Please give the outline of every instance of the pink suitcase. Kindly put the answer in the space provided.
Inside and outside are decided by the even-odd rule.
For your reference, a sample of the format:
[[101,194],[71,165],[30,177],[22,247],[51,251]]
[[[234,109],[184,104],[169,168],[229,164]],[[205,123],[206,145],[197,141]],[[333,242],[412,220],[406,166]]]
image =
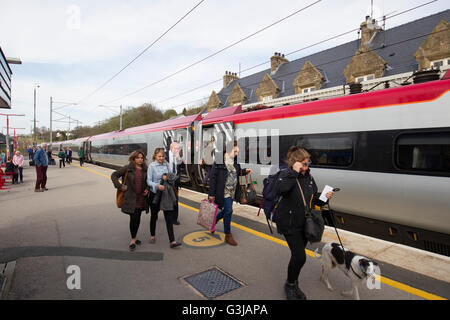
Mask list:
[[213,232],[215,231],[215,227],[218,210],[218,205],[212,202],[210,202],[206,199],[205,199],[201,201],[199,214],[198,215],[197,224],[204,227],[204,228],[209,229]]

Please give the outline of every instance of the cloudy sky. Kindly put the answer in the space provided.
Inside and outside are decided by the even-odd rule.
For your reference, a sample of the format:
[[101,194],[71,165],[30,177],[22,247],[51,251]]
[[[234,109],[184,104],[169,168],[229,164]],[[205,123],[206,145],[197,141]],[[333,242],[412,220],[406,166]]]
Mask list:
[[[214,90],[219,91],[222,86],[222,77],[226,70],[237,72],[265,62],[263,66],[241,73],[241,77],[270,67],[270,57],[275,52],[288,53],[358,27],[371,10],[370,0],[323,0],[268,29],[176,75],[158,83],[154,83],[303,8],[318,0],[205,0],[183,20],[108,84],[96,91],[103,84],[126,65],[197,4],[201,0],[97,0],[93,1],[83,0],[1,0],[0,5],[0,44],[6,56],[21,58],[23,65],[12,65],[12,109],[5,113],[25,113],[25,118],[11,118],[11,126],[27,128],[19,133],[29,133],[33,122],[33,90],[37,84],[37,126],[50,126],[50,95],[57,101],[79,103],[57,110],[88,126],[114,115],[113,111],[97,106],[102,105],[132,107],[148,102],[154,103],[163,110],[174,108],[179,112],[185,107],[196,106]],[[399,13],[431,0],[374,0],[373,18]],[[419,9],[386,20],[386,29],[448,9],[448,1],[440,0]],[[291,61],[309,54],[356,39],[357,32],[347,35],[289,56]],[[68,124],[55,122],[53,128],[68,129]],[[6,119],[0,116],[0,126],[6,126]],[[180,94],[200,86],[204,87],[186,94]],[[145,86],[149,87],[134,94],[129,94]],[[55,114],[54,118],[62,118]]]

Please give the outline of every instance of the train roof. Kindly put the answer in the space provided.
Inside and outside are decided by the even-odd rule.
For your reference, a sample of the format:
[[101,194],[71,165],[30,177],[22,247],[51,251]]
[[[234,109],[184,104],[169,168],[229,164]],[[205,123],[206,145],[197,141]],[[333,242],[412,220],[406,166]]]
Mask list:
[[124,136],[136,134],[140,134],[157,131],[172,130],[189,127],[194,121],[201,120],[201,114],[200,114],[173,119],[166,120],[164,121],[141,126],[129,128],[123,130],[115,131],[98,135],[93,136],[88,139],[90,140],[96,140],[119,137]]
[[242,112],[242,104],[237,106],[230,107],[218,109],[210,112],[202,119],[202,124],[205,125],[217,122],[220,122],[221,119],[227,116],[238,114]]
[[450,79],[443,79],[430,82],[374,91],[333,98],[325,100],[321,100],[255,111],[246,112],[230,115],[216,120],[208,122],[208,124],[223,122],[246,123],[312,115],[356,110],[369,108],[397,106],[407,104],[431,101],[437,99],[445,93],[450,90]]

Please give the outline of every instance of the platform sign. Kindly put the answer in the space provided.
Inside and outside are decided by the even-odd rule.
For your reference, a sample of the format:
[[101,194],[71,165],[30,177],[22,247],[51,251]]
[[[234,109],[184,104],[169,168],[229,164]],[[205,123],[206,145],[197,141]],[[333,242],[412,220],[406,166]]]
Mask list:
[[186,245],[191,247],[202,248],[209,248],[219,246],[224,244],[225,238],[225,234],[221,232],[215,231],[217,232],[212,233],[206,230],[199,231],[195,231],[187,234],[182,237],[182,242]]
[[0,108],[4,108],[9,109],[11,108],[11,76],[12,72],[11,71],[1,48],[0,49]]

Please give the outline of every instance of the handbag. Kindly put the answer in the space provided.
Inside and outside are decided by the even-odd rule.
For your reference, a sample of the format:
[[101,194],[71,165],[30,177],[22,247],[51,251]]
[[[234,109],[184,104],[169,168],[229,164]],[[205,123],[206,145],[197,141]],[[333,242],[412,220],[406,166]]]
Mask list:
[[197,224],[207,229],[210,229],[211,233],[215,231],[215,227],[218,209],[218,205],[216,203],[208,201],[209,200],[205,199],[201,201],[200,208],[197,220]]
[[[125,191],[120,190],[122,189],[117,189],[116,196],[116,204],[118,208],[121,208],[122,206],[123,198]],[[123,185],[126,185],[127,176],[128,174],[128,170],[125,174],[123,182]]]
[[241,191],[240,203],[243,204],[252,204],[256,203],[257,197],[256,191],[252,182],[252,178],[250,173],[250,182],[249,184],[248,177],[247,175],[246,178],[246,183],[244,184],[240,183]]
[[298,180],[297,183],[301,193],[303,202],[305,209],[305,217],[306,221],[305,222],[304,233],[305,237],[308,241],[312,243],[316,242],[320,242],[324,231],[324,221],[320,212],[316,210],[312,210],[307,206],[302,189]]

